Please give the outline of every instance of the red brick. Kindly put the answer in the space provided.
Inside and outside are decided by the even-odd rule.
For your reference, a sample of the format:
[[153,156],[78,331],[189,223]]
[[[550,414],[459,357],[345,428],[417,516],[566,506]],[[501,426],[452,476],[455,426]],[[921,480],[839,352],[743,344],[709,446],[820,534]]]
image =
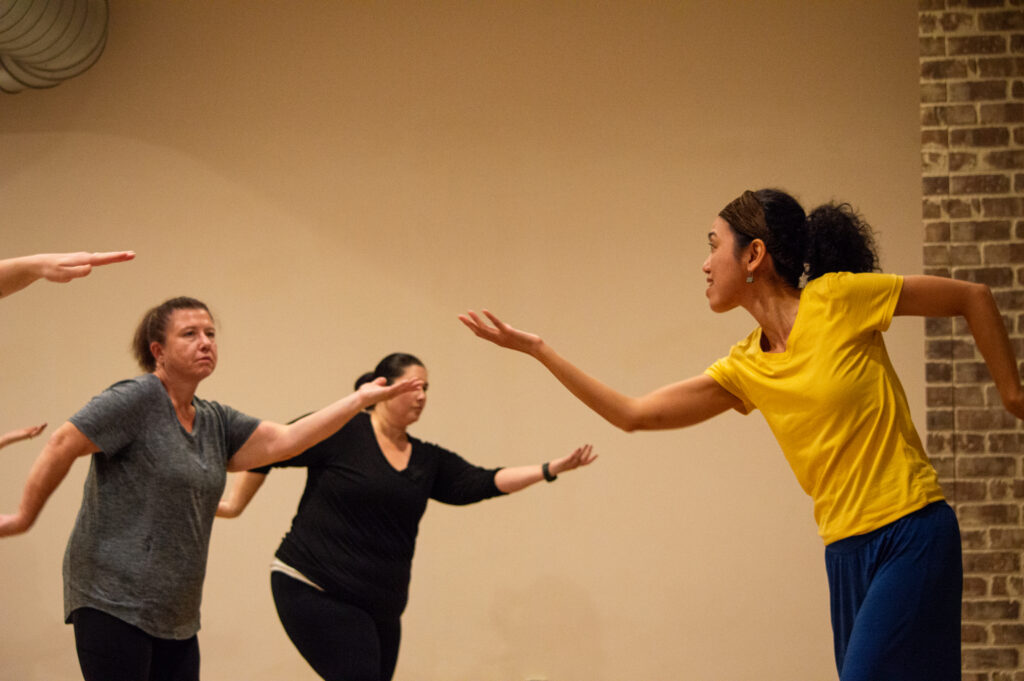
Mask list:
[[988,436],[988,451],[992,453],[1019,453],[1021,450],[1020,436],[1016,433],[990,433]]
[[[948,170],[952,172],[971,171],[977,169],[978,165],[978,154],[971,152],[955,152],[947,154],[939,154],[946,164]],[[925,173],[929,170],[928,165],[924,163]]]
[[1011,222],[1007,220],[982,220],[980,221],[959,221],[951,223],[951,241],[956,242],[1002,241],[1010,239]]
[[956,503],[977,502],[983,502],[988,501],[988,486],[986,482],[982,481],[970,482],[958,479],[942,486],[948,496],[952,498]]
[[967,670],[990,669],[1016,669],[1020,657],[1019,652],[1011,648],[967,648],[963,649],[962,658],[962,669]]
[[[920,85],[920,101],[922,104],[933,103],[940,103],[948,101],[946,83],[939,81],[934,82],[924,83]],[[1005,92],[1005,84],[1004,86],[1004,94]]]
[[953,269],[953,277],[959,280],[985,284],[993,288],[1002,287],[1007,287],[1013,285],[1015,279],[1013,270],[1008,267],[978,267],[974,268],[966,267]]
[[947,51],[950,56],[961,55],[991,55],[1002,54],[1007,51],[1007,40],[1001,35],[970,35],[961,37],[949,37],[946,42],[947,46]]
[[976,456],[978,457],[965,457],[958,462],[958,474],[964,477],[1013,477],[1016,467],[1016,459],[1011,457]]
[[963,618],[969,621],[1001,621],[1018,619],[1020,614],[1020,602],[1013,600],[983,600],[979,601],[964,601]]
[[963,624],[961,627],[961,642],[965,644],[983,644],[988,643],[989,636],[987,627],[975,624]]
[[989,12],[983,12],[978,15],[978,25],[981,30],[986,31],[1008,31],[1024,29],[1024,11],[1011,11]]
[[950,131],[950,145],[955,146],[984,147],[1005,147],[1009,145],[1010,139],[1010,131],[1004,127],[979,127],[977,128],[955,129]]
[[[942,211],[941,204],[935,201],[924,199],[922,201],[922,217],[925,219],[939,219],[942,215]],[[931,240],[926,235],[926,242]],[[947,225],[947,235],[948,233],[948,223]]]
[[983,175],[976,175],[958,176],[951,178],[950,187],[950,193],[954,195],[971,194],[1005,194],[1011,191],[1011,182],[1009,177],[1005,175],[985,174]]
[[990,168],[1004,170],[1011,170],[1024,169],[1024,150],[1001,150],[988,152],[982,155],[983,162]]
[[[984,436],[976,433],[957,433],[953,441],[956,453],[961,454],[977,454],[985,452],[985,446]],[[955,393],[959,393],[962,389],[958,387],[955,389]]]
[[1024,577],[1018,576],[998,575],[992,577],[991,592],[992,596],[1020,596],[1024,595]]
[[[921,80],[935,80],[966,79],[970,74],[966,60],[936,59],[921,62],[921,69],[920,76]],[[991,66],[992,75],[1003,77],[1011,76],[1011,65],[999,64]]]
[[[988,535],[986,529],[974,530],[966,528],[961,531],[962,542],[964,550],[975,550],[988,548]],[[965,581],[982,582],[982,588],[979,594],[984,595],[988,592],[988,578],[983,576],[976,576],[965,577]],[[974,587],[979,586],[974,583]]]
[[977,200],[966,200],[962,198],[951,198],[943,201],[943,208],[950,218],[970,218],[980,211],[980,202],[976,208],[974,204]]
[[922,57],[939,57],[946,56],[946,39],[941,36],[926,36],[919,38],[919,55]]
[[928,152],[922,152],[922,169],[924,173],[931,174],[943,173],[945,171],[949,170],[948,155],[942,152]]
[[951,319],[947,317],[930,317],[925,319],[926,336],[947,336],[952,334],[953,325]]
[[1019,123],[1024,121],[1024,103],[1013,103],[987,104],[982,104],[980,108],[980,120],[983,125],[988,125],[1002,123]]
[[995,525],[1018,525],[1020,515],[1019,510],[1014,504],[963,504],[958,506],[958,516],[963,525],[969,527],[989,527]]
[[1002,573],[1019,572],[1021,565],[1019,552],[976,552],[966,551],[963,557],[964,572],[969,574]]
[[[977,74],[984,78],[994,78],[1001,77],[1010,78],[1024,74],[1024,59],[1017,57],[1008,57],[1000,58],[978,58],[977,63]],[[941,73],[946,70],[951,73],[959,72],[953,65],[936,66],[935,73]],[[969,72],[969,64],[963,64],[964,70]]]
[[992,630],[994,637],[994,643],[998,645],[1005,645],[1024,644],[1024,624],[997,624],[992,626]]
[[922,181],[922,188],[924,196],[939,195],[944,195],[949,193],[949,178],[945,176],[939,177],[924,177]]
[[[1001,79],[997,80],[973,81],[956,82],[944,84],[943,92],[951,102],[995,100],[1005,100],[1007,96],[1007,90],[1008,84],[1006,80]],[[930,100],[934,101],[944,101],[942,100]],[[939,82],[933,85],[940,85]]]
[[975,27],[975,17],[973,13],[959,12],[948,12],[938,16],[938,24],[944,31],[949,32],[973,30]]
[[948,148],[948,131],[941,129],[933,129],[931,130],[922,130],[921,137],[922,147],[929,147]]
[[926,381],[931,382],[951,382],[953,375],[953,368],[946,363],[938,363],[932,362],[926,364]]

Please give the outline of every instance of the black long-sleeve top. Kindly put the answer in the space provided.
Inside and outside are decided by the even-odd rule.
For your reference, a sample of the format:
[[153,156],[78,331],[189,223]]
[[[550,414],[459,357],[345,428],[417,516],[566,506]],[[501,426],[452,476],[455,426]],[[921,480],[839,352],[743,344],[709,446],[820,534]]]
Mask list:
[[[412,561],[419,524],[429,498],[450,504],[465,505],[502,494],[493,481],[497,470],[477,467],[442,447],[411,437],[412,448],[408,466],[400,472],[389,463],[377,442],[368,413],[360,413],[335,434],[296,457],[276,464],[272,467],[307,467],[307,482],[289,532],[285,536],[275,555],[330,593],[365,610],[375,618],[388,619],[400,616],[406,606]],[[252,471],[267,474],[271,466]]]

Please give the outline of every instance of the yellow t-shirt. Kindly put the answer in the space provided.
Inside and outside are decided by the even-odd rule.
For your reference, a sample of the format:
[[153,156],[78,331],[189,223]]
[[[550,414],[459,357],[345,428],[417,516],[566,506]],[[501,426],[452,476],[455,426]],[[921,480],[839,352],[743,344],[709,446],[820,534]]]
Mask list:
[[784,353],[767,353],[760,350],[761,328],[754,331],[705,372],[743,402],[742,414],[759,408],[773,432],[803,489],[813,498],[815,519],[825,544],[872,531],[944,497],[937,476],[912,423],[906,397],[886,351],[881,333],[889,327],[902,286],[902,278],[894,275],[834,273],[814,279],[802,290],[798,311]]

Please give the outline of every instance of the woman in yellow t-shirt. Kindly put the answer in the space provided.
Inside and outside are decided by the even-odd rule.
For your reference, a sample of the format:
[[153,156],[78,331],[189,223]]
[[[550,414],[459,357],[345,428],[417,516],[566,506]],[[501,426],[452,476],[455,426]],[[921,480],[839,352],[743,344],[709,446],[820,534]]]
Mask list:
[[515,329],[484,309],[486,320],[471,311],[459,318],[479,337],[535,357],[578,398],[612,424],[627,431],[686,427],[733,409],[745,414],[756,408],[764,415],[803,489],[813,498],[815,519],[826,547],[836,662],[841,680],[959,681],[962,568],[958,526],[910,418],[906,398],[881,339],[894,315],[964,316],[1007,410],[1024,419],[1024,398],[1013,350],[992,294],[985,285],[938,277],[879,275],[871,230],[847,204],[825,204],[807,215],[796,199],[777,189],[744,192],[721,211],[708,235],[711,252],[704,264],[709,304],[715,313],[743,307],[759,326],[701,375],[665,386],[636,399],[615,391],[564,359],[538,336]]

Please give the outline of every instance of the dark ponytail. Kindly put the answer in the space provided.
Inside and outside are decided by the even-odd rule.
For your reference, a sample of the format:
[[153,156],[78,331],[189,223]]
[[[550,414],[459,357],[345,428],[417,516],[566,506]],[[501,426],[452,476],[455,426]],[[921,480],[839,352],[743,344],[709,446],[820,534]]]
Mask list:
[[808,281],[827,273],[843,271],[856,273],[877,271],[879,267],[874,236],[871,228],[848,203],[829,203],[816,208],[808,217],[808,245],[806,255]]
[[878,270],[875,241],[871,229],[848,204],[827,204],[816,208],[808,217],[794,197],[779,189],[762,189],[755,192],[747,191],[720,211],[719,216],[729,224],[736,237],[737,256],[753,239],[761,239],[772,258],[776,272],[784,282],[797,289],[804,274],[810,280],[832,271],[869,272]]
[[356,381],[355,386],[356,391],[362,385],[382,377],[386,379],[388,386],[401,376],[409,366],[425,366],[418,358],[410,354],[404,353],[392,353],[383,358],[372,372],[363,373]]

